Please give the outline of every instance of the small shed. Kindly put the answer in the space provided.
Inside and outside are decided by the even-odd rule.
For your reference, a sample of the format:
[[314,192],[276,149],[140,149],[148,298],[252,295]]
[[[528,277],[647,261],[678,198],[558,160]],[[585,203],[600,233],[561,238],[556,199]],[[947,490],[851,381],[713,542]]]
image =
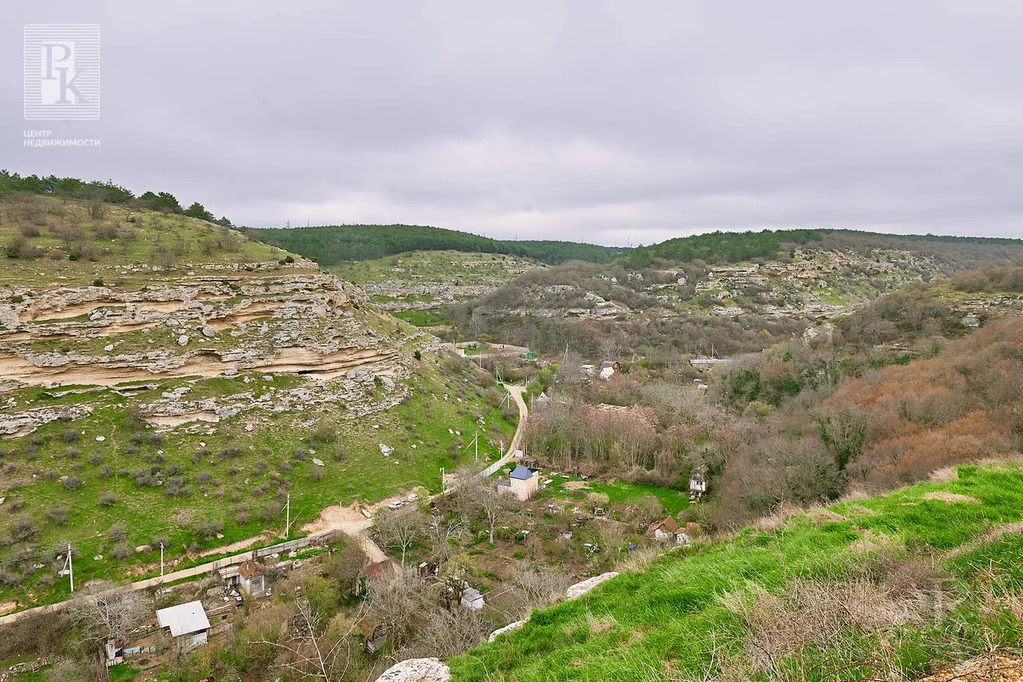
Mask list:
[[267,592],[265,569],[263,565],[255,561],[249,560],[242,563],[238,568],[238,586],[242,592],[251,597],[261,597],[266,596]]
[[601,379],[606,380],[615,374],[620,373],[622,368],[620,362],[607,360],[601,363],[599,375]]
[[516,465],[507,479],[502,479],[498,484],[498,492],[511,494],[521,501],[526,501],[536,494],[539,487],[539,478],[533,471],[521,465]]
[[657,540],[664,541],[669,540],[674,541],[679,529],[679,525],[673,517],[669,516],[661,521],[653,523],[648,529],[647,535]]
[[461,594],[460,602],[463,607],[470,610],[477,611],[482,610],[485,606],[485,601],[481,592],[473,587],[466,585]]
[[382,619],[374,614],[368,614],[362,621],[359,626],[363,641],[363,646],[366,651],[372,654],[376,653],[382,648],[385,643],[387,638],[386,629],[383,624]]
[[207,643],[208,633],[211,626],[201,602],[197,601],[190,602],[158,610],[157,616],[160,627],[168,629],[176,647],[180,651],[187,651]]

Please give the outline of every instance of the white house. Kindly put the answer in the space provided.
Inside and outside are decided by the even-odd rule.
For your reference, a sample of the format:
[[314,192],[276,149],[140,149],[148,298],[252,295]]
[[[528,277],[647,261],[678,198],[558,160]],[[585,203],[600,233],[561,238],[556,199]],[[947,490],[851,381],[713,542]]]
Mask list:
[[657,540],[664,541],[670,541],[674,542],[679,531],[679,525],[673,517],[669,516],[663,520],[652,524],[648,529],[647,534]]
[[508,479],[502,479],[498,484],[498,491],[501,493],[507,493],[512,494],[521,501],[526,501],[538,492],[539,482],[539,477],[531,470],[518,464],[511,473]]
[[692,471],[689,486],[691,499],[700,500],[706,495],[707,489],[707,480],[706,469],[701,466],[696,468]]
[[242,563],[238,569],[238,584],[240,589],[247,595],[251,597],[261,597],[267,595],[265,570],[262,565],[254,561],[249,560]]
[[169,629],[170,633],[174,640],[175,646],[181,651],[186,651],[207,643],[208,632],[211,626],[202,605],[198,600],[158,610],[157,615],[160,627]]

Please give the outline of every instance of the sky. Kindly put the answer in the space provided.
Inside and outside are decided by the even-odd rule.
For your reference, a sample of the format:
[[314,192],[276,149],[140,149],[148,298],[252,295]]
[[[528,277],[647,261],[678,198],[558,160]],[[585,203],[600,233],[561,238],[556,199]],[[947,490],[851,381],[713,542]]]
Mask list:
[[[266,227],[353,223],[410,223],[449,227],[502,238],[575,240],[614,245],[641,244],[704,231],[802,227],[839,227],[901,232],[1023,237],[1023,4],[1015,0],[884,0],[566,2],[393,1],[365,2],[178,0],[172,2],[51,0],[5,4],[0,30],[0,169],[112,180],[135,191],[164,190],[242,225]],[[23,32],[25,24],[98,24],[101,38],[101,118],[88,121],[30,121],[23,118]],[[49,129],[53,138],[100,140],[98,147],[26,147],[26,134]]]

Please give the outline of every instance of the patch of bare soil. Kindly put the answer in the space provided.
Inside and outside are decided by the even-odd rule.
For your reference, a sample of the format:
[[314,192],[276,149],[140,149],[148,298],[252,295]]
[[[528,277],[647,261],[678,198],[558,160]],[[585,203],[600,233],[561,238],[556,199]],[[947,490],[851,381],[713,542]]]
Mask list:
[[975,503],[979,504],[981,500],[967,496],[959,494],[941,491],[935,491],[923,495],[923,499],[928,500],[938,500],[950,503]]
[[200,557],[204,557],[222,554],[232,554],[246,549],[256,544],[265,542],[269,540],[269,536],[265,534],[234,542],[227,545],[218,546],[202,552],[197,555]]
[[0,615],[3,615],[15,610],[18,606],[18,600],[10,600],[6,601],[0,602]]
[[920,682],[1023,682],[1023,658],[1016,656],[1009,656],[997,654],[988,654],[953,668],[922,679]]
[[573,491],[586,490],[590,489],[590,487],[586,481],[568,481],[562,484],[562,488]]

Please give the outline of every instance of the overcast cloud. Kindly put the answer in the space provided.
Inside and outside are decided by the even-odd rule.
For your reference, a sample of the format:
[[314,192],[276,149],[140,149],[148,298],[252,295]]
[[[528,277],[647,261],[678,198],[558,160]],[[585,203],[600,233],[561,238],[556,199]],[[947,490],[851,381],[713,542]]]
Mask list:
[[[112,179],[135,190],[164,189],[244,225],[263,226],[373,222],[431,224],[503,237],[575,239],[608,244],[646,243],[712,229],[820,226],[1023,237],[1023,2],[936,1],[562,2],[443,2],[119,1],[51,1],[3,6],[0,37],[0,166],[20,172]],[[39,124],[22,119],[22,26],[27,23],[97,23],[102,31],[102,119],[97,122]],[[100,148],[44,149],[23,147],[23,130],[45,127],[60,136],[99,137]]]

